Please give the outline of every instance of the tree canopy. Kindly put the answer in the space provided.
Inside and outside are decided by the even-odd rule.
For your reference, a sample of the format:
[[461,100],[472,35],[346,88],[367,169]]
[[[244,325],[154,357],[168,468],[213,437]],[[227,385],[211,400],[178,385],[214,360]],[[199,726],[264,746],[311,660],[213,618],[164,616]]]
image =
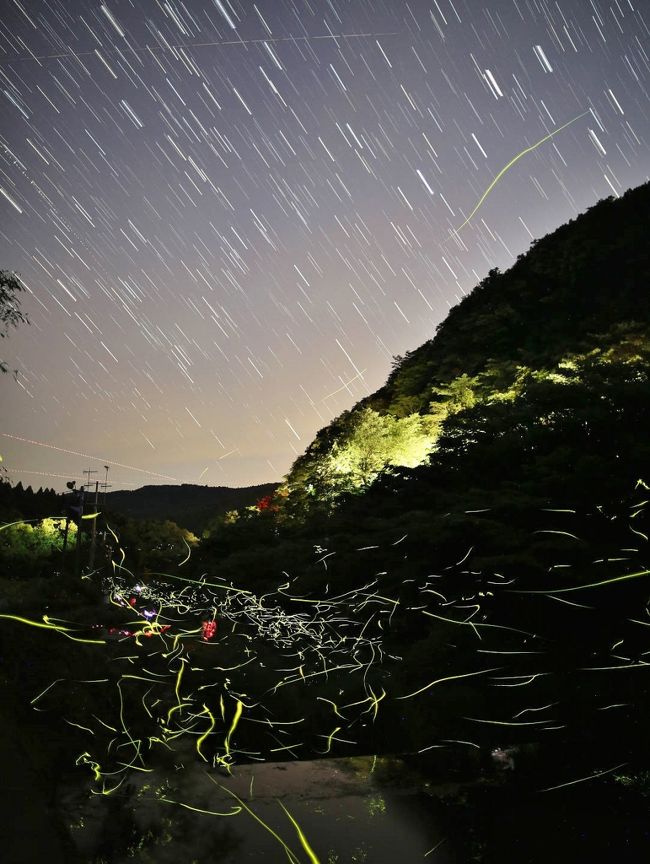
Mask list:
[[[20,309],[20,294],[26,289],[15,274],[5,270],[0,270],[0,338],[7,338],[11,327],[17,327],[22,323],[29,323],[28,316]],[[8,371],[8,364],[0,359],[0,369],[3,373]]]

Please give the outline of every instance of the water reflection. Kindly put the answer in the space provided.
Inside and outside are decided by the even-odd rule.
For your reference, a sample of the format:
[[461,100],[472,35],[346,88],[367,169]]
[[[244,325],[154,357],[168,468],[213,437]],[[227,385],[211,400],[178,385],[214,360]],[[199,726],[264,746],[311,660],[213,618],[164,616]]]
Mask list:
[[82,860],[98,864],[189,862],[219,864],[240,864],[244,862],[290,862],[294,864],[392,864],[396,861],[450,863],[450,846],[435,823],[435,803],[423,794],[424,784],[400,759],[388,757],[356,757],[350,758],[242,765],[229,777],[188,761],[182,770],[159,768],[150,773],[132,772],[123,787],[113,796],[94,795],[70,788],[61,797],[61,810],[76,848]]

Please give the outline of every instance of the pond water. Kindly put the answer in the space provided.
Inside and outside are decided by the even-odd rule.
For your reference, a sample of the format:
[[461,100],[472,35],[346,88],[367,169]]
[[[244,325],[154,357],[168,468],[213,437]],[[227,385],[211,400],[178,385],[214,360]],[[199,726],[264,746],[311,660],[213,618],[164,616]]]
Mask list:
[[452,861],[448,840],[432,818],[435,802],[425,794],[423,780],[412,773],[400,759],[388,757],[355,757],[312,761],[249,764],[235,767],[231,777],[196,764],[177,771],[148,774],[133,771],[117,796],[93,796],[71,789],[62,795],[60,809],[79,855],[84,861],[111,864],[140,861],[236,864],[247,862],[306,862],[324,864],[392,864],[396,861],[443,864]]

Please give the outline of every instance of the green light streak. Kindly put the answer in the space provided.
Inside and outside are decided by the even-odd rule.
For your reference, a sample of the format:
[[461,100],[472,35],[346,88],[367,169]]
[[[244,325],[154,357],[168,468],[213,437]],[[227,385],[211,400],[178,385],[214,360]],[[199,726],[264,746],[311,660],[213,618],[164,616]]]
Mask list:
[[280,800],[278,802],[293,825],[303,848],[307,854],[310,864],[320,864],[320,860],[312,849],[299,825],[285,806]]
[[497,671],[504,667],[493,667],[488,669],[482,670],[476,672],[466,673],[458,675],[454,675],[434,680],[420,689],[401,697],[394,697],[399,700],[409,699],[426,691],[435,685],[449,681],[481,675],[493,671]]
[[549,595],[563,593],[573,592],[590,588],[594,588],[642,577],[650,574],[650,570],[647,569],[633,573],[583,585],[562,588],[541,590],[533,590],[505,589],[507,593],[532,594],[545,594]]
[[224,741],[225,755],[226,759],[230,757],[230,739],[237,726],[243,710],[243,704],[241,700],[237,700],[232,723]]
[[237,800],[240,805],[244,809],[264,828],[274,837],[283,848],[290,864],[300,864],[300,861],[278,834],[250,808],[233,792],[216,781],[212,776],[208,774],[208,778],[216,785]]
[[206,732],[198,738],[196,745],[197,752],[206,763],[207,759],[201,751],[201,745],[206,738],[211,734],[216,724],[215,718],[205,704],[203,706],[203,713],[207,714],[210,720],[210,726]]
[[628,764],[627,761],[611,768],[576,780],[550,787],[538,790],[540,792],[546,792],[555,790],[561,788],[579,783],[588,781],[612,772]]
[[52,630],[59,633],[73,641],[91,644],[106,644],[106,640],[85,639],[78,637],[71,636],[69,632],[71,628],[61,626],[50,623],[46,615],[43,616],[43,623],[19,616],[10,614],[0,614],[0,618],[4,619],[13,620],[38,628]]
[[236,815],[242,811],[242,807],[235,807],[230,812],[224,813],[202,809],[191,805],[165,798],[160,798],[159,800],[171,804],[202,814],[221,817],[224,816],[232,816]]
[[533,145],[524,149],[514,157],[501,169],[487,188],[467,218],[458,228],[454,229],[454,233],[457,234],[469,223],[498,182],[509,169],[524,156],[533,151],[575,122],[590,113],[590,111],[585,111],[545,136]]

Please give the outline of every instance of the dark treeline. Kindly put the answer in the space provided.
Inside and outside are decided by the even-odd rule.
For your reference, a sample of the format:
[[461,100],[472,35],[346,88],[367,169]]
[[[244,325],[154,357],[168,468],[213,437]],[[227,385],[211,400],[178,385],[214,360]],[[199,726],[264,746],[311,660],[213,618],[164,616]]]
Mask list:
[[13,486],[6,478],[2,478],[4,482],[0,482],[0,518],[4,523],[17,519],[41,519],[62,513],[62,497],[53,489],[40,487],[35,492],[29,484],[25,489],[20,481]]

